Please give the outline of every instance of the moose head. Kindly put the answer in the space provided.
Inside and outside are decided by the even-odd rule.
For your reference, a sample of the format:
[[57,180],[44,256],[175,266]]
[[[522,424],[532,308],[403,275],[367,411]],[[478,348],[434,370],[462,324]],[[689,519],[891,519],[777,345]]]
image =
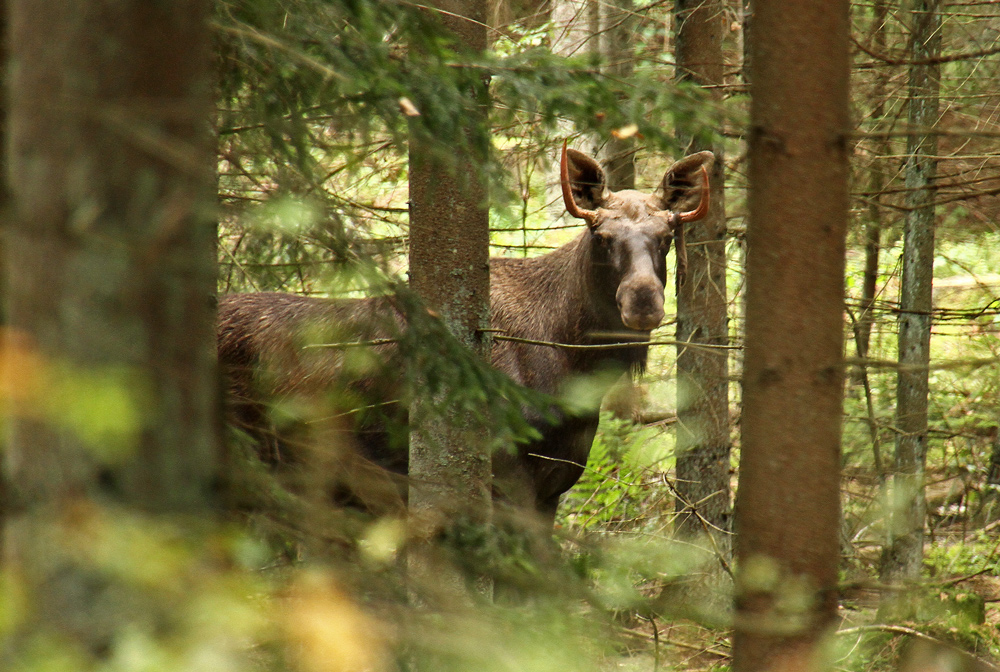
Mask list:
[[595,292],[600,293],[614,289],[614,301],[623,326],[630,330],[649,332],[660,324],[664,316],[664,289],[666,282],[666,255],[673,240],[677,238],[679,278],[683,281],[684,262],[683,225],[704,218],[709,208],[708,167],[714,160],[713,154],[707,151],[690,155],[672,165],[665,174],[658,190],[652,195],[633,190],[611,191],[607,188],[604,171],[593,158],[567,147],[564,142],[561,160],[561,188],[567,212],[572,216],[584,220],[589,228],[592,271],[591,276]]

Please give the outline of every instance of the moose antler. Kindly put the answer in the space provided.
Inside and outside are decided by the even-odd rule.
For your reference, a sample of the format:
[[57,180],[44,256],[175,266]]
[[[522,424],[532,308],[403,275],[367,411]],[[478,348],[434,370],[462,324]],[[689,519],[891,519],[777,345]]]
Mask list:
[[591,227],[596,223],[597,213],[595,210],[589,210],[580,208],[573,197],[569,178],[568,165],[567,140],[564,140],[561,157],[560,171],[561,179],[561,188],[567,212],[573,217],[585,220]]
[[674,234],[676,242],[677,263],[676,284],[677,292],[686,281],[687,265],[687,255],[683,224],[701,219],[708,213],[710,199],[709,192],[709,179],[707,170],[703,164],[700,168],[702,179],[702,190],[699,204],[694,210],[678,213],[672,213],[668,211],[660,211],[669,218],[671,228]]
[[701,198],[698,205],[694,210],[678,213],[672,213],[668,211],[662,211],[662,213],[669,217],[671,222],[671,228],[675,230],[679,229],[683,224],[699,220],[705,217],[709,209],[710,200],[709,191],[709,179],[707,170],[703,164],[700,168],[702,179],[702,185]]

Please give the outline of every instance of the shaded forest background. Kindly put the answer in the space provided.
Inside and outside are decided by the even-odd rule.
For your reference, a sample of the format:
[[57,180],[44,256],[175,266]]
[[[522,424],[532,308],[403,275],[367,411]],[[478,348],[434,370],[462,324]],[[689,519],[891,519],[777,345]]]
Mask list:
[[[351,512],[331,511],[276,486],[259,463],[238,470],[239,490],[261,497],[233,519],[217,499],[169,521],[144,515],[151,507],[136,487],[135,509],[77,506],[7,536],[23,564],[54,553],[85,576],[57,584],[49,601],[30,598],[34,576],[8,570],[0,583],[0,660],[14,669],[215,669],[378,670],[410,665],[438,669],[721,669],[731,666],[731,506],[739,468],[746,288],[750,90],[746,55],[754,35],[753,8],[733,0],[705,3],[721,28],[722,80],[705,88],[678,66],[677,31],[700,3],[508,2],[489,6],[489,50],[469,55],[442,37],[433,12],[408,3],[227,0],[198,4],[211,31],[217,186],[218,294],[264,290],[349,298],[385,293],[406,280],[409,233],[408,149],[411,138],[453,138],[472,155],[489,138],[485,159],[457,167],[488,182],[491,255],[534,256],[553,249],[580,233],[581,223],[564,216],[554,163],[564,138],[606,160],[629,157],[620,179],[650,191],[670,161],[703,146],[717,150],[724,184],[726,417],[725,490],[717,513],[684,498],[678,472],[678,339],[673,289],[643,377],[622,382],[608,400],[585,477],[563,499],[557,523],[558,557],[540,557],[514,539],[500,539],[489,556],[460,559],[525,577],[529,601],[457,602],[439,610],[415,607],[398,570],[409,533],[398,519],[358,520]],[[874,0],[851,3],[850,206],[846,257],[844,334],[847,360],[841,447],[840,634],[832,635],[824,666],[860,670],[916,665],[932,658],[950,669],[994,669],[1000,654],[1000,552],[997,491],[1000,481],[1000,161],[1000,1],[921,3]],[[926,502],[922,556],[911,599],[901,606],[881,571],[892,535],[886,514],[886,485],[897,467],[897,383],[904,227],[916,192],[929,195],[933,211],[933,303],[928,313],[931,326],[924,491],[909,494]],[[55,388],[74,412],[63,424],[103,446],[130,439],[134,426],[105,418],[129,416],[133,381],[56,372],[15,341],[14,370],[71,381]],[[911,115],[913,69],[933,66],[938,110],[928,124],[914,125]],[[915,187],[906,174],[914,137],[934,137],[932,188]],[[491,75],[486,123],[467,133],[479,103],[465,94],[485,72]],[[919,56],[915,16],[940,11],[933,52]],[[117,478],[115,447],[94,456],[99,489]],[[703,537],[680,536],[678,511],[696,512]],[[61,611],[79,613],[60,630],[30,627]],[[23,475],[24,453],[14,447],[7,454],[9,480]],[[778,591],[793,617],[800,594],[793,585]],[[43,539],[33,555],[19,556],[18,538]],[[32,500],[18,492],[5,509],[17,515]],[[99,631],[84,647],[73,636],[94,627]]]

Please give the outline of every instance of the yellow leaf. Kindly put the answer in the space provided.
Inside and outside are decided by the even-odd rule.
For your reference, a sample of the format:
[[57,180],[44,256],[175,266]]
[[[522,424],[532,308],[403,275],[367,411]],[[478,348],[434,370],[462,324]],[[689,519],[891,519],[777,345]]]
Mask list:
[[629,124],[620,128],[612,130],[613,137],[619,140],[623,140],[631,137],[638,132],[638,125],[634,124]]
[[397,100],[401,111],[404,115],[412,117],[416,116],[420,116],[420,112],[410,99],[406,97],[402,97]]
[[387,644],[388,634],[381,623],[361,610],[360,606],[328,575],[317,572],[309,572],[302,575],[293,586],[285,615],[287,633],[298,646],[294,649],[298,655],[299,669],[305,672],[381,672],[389,669],[390,658]]

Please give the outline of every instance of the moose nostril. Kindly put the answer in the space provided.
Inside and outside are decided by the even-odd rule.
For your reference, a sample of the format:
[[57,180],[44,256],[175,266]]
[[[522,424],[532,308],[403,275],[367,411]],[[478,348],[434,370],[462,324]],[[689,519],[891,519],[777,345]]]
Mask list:
[[658,327],[663,317],[663,311],[656,311],[658,312],[635,315],[622,315],[623,324],[630,329],[645,331],[650,331]]
[[622,322],[627,328],[639,330],[651,330],[658,327],[664,316],[662,301],[657,301],[655,296],[648,301],[635,301],[627,302],[621,306],[620,311]]
[[645,283],[641,285],[623,286],[616,297],[622,321],[627,328],[637,330],[647,331],[657,328],[664,317],[662,289],[658,285],[654,287]]

